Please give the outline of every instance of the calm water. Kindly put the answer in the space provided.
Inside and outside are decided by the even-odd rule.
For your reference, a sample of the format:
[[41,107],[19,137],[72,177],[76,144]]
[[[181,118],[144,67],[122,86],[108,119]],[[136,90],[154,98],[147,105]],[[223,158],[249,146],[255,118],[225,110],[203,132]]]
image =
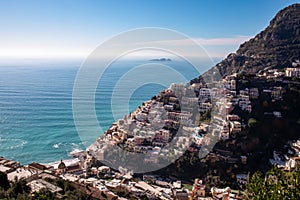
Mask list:
[[[83,149],[101,135],[101,132],[90,136],[88,141],[81,141],[75,128],[72,111],[72,98],[73,86],[79,66],[79,64],[70,66],[61,65],[53,66],[17,66],[13,67],[3,66],[0,67],[0,156],[2,156],[19,161],[23,164],[29,163],[35,161],[43,163],[54,161],[69,157],[69,153],[75,149]],[[113,89],[116,83],[123,74],[137,64],[142,64],[144,61],[122,61],[114,64],[109,68],[99,82],[100,86],[96,93],[96,106],[97,116],[99,123],[103,129],[107,129],[114,120],[112,116],[110,103]],[[146,100],[157,94],[164,87],[156,84],[148,84],[135,91],[130,100],[129,105],[130,110],[132,110]],[[167,64],[176,69],[188,79],[192,79],[198,75],[197,71],[193,70],[187,63],[173,61]],[[87,125],[87,132],[96,128]],[[124,90],[124,94],[120,93],[120,98],[127,94]],[[83,116],[88,121],[90,116]]]

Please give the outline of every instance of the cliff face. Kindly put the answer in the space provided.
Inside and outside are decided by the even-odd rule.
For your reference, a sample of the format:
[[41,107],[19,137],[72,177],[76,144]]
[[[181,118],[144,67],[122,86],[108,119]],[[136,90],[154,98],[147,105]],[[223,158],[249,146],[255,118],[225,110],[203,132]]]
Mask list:
[[[192,118],[199,120],[207,120],[211,116],[202,112],[200,117],[194,112],[198,107],[185,110],[193,111],[179,114],[180,109],[184,102],[188,105],[195,101],[194,94],[195,90],[194,86],[184,86],[178,85],[169,91],[163,91],[141,106],[128,116],[112,125],[107,132],[88,148],[91,158],[95,158],[103,163],[115,166],[121,164],[128,167],[136,172],[141,169],[148,172],[154,169],[162,169],[157,172],[163,175],[171,174],[188,179],[198,177],[214,176],[218,173],[226,179],[234,176],[228,176],[228,172],[237,173],[236,163],[240,164],[239,171],[251,171],[260,169],[260,162],[264,168],[267,163],[269,153],[277,147],[284,145],[287,139],[298,137],[299,129],[299,100],[300,91],[298,82],[293,86],[294,80],[290,83],[268,82],[266,78],[255,77],[248,74],[243,77],[236,76],[237,89],[232,89],[232,93],[228,93],[227,99],[237,103],[231,113],[242,117],[242,122],[246,122],[253,118],[256,124],[249,129],[245,129],[239,136],[233,136],[232,140],[218,143],[217,150],[203,159],[198,157],[199,150],[206,147],[200,142],[193,142],[193,146],[186,151],[182,146],[191,147],[187,145],[180,139],[173,140],[180,126],[179,119],[188,119],[184,122],[186,135],[192,135],[187,128]],[[256,72],[267,67],[280,68],[288,67],[295,61],[300,59],[299,51],[300,47],[300,4],[294,4],[279,12],[267,28],[252,39],[242,44],[236,54],[230,54],[227,58],[200,77],[191,81],[192,83],[216,78],[213,76],[215,69],[219,69],[223,76],[242,71],[248,72]],[[157,141],[166,147],[172,139],[176,145],[176,152],[183,152],[176,161],[166,159],[168,154],[175,155],[174,149],[170,149],[166,153],[160,154],[160,150],[156,153],[161,156],[156,162],[155,157],[140,157],[134,158],[132,152],[140,153],[148,151],[145,146],[152,146],[149,151],[153,152]],[[256,89],[258,97],[251,99],[252,111],[241,109],[236,100],[243,102],[249,88]],[[200,99],[199,87],[196,102],[208,103],[204,93]],[[266,88],[276,93],[280,90],[278,97],[272,97],[272,92],[262,92]],[[248,155],[247,165],[240,160],[243,155]],[[173,163],[165,168],[158,165],[158,161],[169,164]],[[174,95],[182,92],[172,92],[176,89],[183,92],[181,96]],[[274,112],[283,114],[279,117],[275,116]],[[243,90],[243,97],[236,96]],[[134,136],[139,136],[139,140],[133,140]],[[149,164],[151,160],[155,160],[154,165]],[[223,129],[223,120],[219,123]],[[204,133],[201,137],[201,141],[204,141]],[[229,178],[228,181],[234,183],[233,179]],[[143,139],[146,134],[151,137]],[[143,161],[148,160],[142,168]],[[182,97],[188,97],[185,102]],[[141,145],[145,149],[138,149]]]
[[262,69],[267,67],[276,68],[290,67],[292,62],[300,58],[300,4],[293,4],[278,12],[267,28],[248,41],[240,45],[240,46],[236,53],[229,54],[228,57],[216,65],[220,72],[223,76],[232,74],[232,73],[245,71],[248,72],[257,72]]

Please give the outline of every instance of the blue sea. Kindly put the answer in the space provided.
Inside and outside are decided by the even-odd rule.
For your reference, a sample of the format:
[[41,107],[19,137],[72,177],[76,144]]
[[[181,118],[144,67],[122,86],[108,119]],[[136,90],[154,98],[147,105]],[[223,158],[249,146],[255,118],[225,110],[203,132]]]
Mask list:
[[[103,131],[89,136],[88,140],[82,141],[77,132],[74,121],[72,110],[72,98],[74,82],[78,71],[80,67],[80,63],[70,64],[47,64],[44,63],[32,65],[0,66],[0,156],[15,160],[25,164],[33,162],[47,163],[70,157],[70,152],[76,149],[84,149],[103,133]],[[150,61],[129,61],[127,60],[114,63],[105,71],[99,82],[100,87],[96,90],[95,105],[98,121],[104,132],[115,121],[112,115],[111,106],[111,98],[115,85],[122,75],[127,72],[135,66],[140,65]],[[132,111],[144,101],[148,100],[166,86],[153,83],[141,86],[132,94],[128,105],[124,105],[124,110],[129,105],[129,111]],[[198,76],[199,72],[193,69],[188,63],[180,61],[168,61],[167,65],[175,69],[185,76],[188,80]],[[117,95],[121,98],[127,95],[126,91],[119,91]],[[98,129],[97,127],[87,126],[87,132]],[[84,118],[88,121],[90,116],[87,114]]]

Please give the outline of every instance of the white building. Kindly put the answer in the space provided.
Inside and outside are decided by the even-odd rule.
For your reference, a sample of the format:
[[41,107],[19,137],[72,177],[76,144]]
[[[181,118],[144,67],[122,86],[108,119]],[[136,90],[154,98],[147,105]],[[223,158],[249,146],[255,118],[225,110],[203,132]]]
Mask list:
[[205,99],[209,99],[210,97],[210,89],[206,88],[201,88],[199,91],[199,99],[202,99],[200,100]]
[[285,71],[285,73],[287,77],[295,77],[300,78],[300,68],[286,68]]
[[250,88],[249,93],[250,100],[251,99],[258,99],[259,95],[259,91],[258,88]]
[[236,177],[237,182],[241,184],[246,185],[248,181],[248,175],[246,174],[237,174]]
[[238,133],[241,132],[241,123],[237,121],[233,121],[231,122],[230,123],[230,132],[234,134],[234,133]]

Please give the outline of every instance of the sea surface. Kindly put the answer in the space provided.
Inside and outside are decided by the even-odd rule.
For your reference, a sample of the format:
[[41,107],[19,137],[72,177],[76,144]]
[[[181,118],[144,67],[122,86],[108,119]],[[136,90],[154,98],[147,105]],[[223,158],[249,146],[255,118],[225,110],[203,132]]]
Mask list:
[[[71,152],[77,149],[84,149],[104,132],[100,132],[89,136],[89,140],[81,141],[76,129],[72,110],[72,100],[73,88],[77,73],[80,67],[80,63],[76,64],[61,64],[49,65],[43,64],[31,66],[30,64],[14,66],[0,66],[0,156],[15,160],[25,164],[32,162],[46,163],[68,158]],[[100,79],[95,98],[95,106],[99,125],[105,131],[116,119],[113,118],[111,109],[111,99],[114,87],[122,75],[127,72],[135,66],[150,62],[148,61],[120,61],[114,63],[108,68]],[[151,83],[143,85],[136,90],[130,97],[129,105],[124,105],[124,109],[129,106],[129,111],[132,111],[144,101],[148,100],[166,86]],[[189,80],[199,75],[199,72],[192,67],[188,63],[181,61],[170,61],[162,64],[172,67],[182,74]],[[119,98],[125,98],[127,91],[118,91]],[[93,132],[97,127],[86,125],[87,132]],[[83,118],[88,122],[91,116],[83,113]]]

